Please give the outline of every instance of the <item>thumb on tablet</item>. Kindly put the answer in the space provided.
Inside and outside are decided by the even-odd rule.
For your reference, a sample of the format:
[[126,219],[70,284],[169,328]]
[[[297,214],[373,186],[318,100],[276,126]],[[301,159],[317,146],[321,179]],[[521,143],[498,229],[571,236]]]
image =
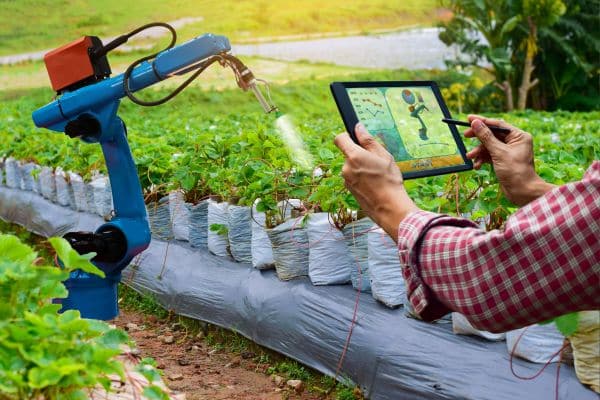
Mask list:
[[370,135],[365,127],[362,123],[358,123],[355,127],[355,134],[361,146],[368,151],[377,154],[381,156],[390,156],[389,152],[371,135]]
[[353,153],[361,148],[353,141],[348,133],[340,133],[335,137],[334,143],[340,150],[344,155],[347,158]]

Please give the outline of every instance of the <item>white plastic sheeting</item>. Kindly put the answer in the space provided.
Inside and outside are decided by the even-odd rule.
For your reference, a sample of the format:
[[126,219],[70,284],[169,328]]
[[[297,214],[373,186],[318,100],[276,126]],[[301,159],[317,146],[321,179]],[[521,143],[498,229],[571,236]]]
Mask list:
[[164,196],[157,202],[151,203],[146,206],[150,229],[153,237],[165,240],[169,240],[173,238],[173,234],[170,210],[169,201],[169,196]]
[[88,200],[86,190],[86,186],[81,176],[72,172],[68,173],[70,185],[70,189],[72,192],[73,200],[72,209],[80,211],[88,211]]
[[28,191],[37,191],[39,188],[37,184],[37,180],[34,176],[40,168],[37,164],[29,162],[30,163],[20,163],[21,189]]
[[309,266],[308,262],[309,256],[308,236],[306,230],[302,225],[301,218],[297,218],[288,220],[274,228],[266,231],[272,245],[273,253],[277,275],[281,280],[289,280],[304,276],[308,276]]
[[252,238],[251,215],[251,208],[243,206],[230,205],[228,212],[228,239],[229,241],[231,254],[236,262],[251,263],[252,259]]
[[[333,375],[353,320],[356,292],[349,286],[312,286],[306,277],[289,282],[279,281],[273,271],[260,271],[247,264],[235,263],[189,246],[183,242],[165,242],[154,239],[149,248],[136,259],[136,265],[128,267],[123,274],[125,283],[137,290],[153,294],[162,305],[178,314],[206,321],[235,331],[258,343],[295,359],[328,375]],[[511,400],[515,399],[542,400],[554,398],[556,367],[547,368],[533,381],[519,380],[510,373],[506,344],[486,341],[476,337],[454,335],[449,324],[429,324],[406,318],[401,310],[391,310],[377,303],[371,296],[361,294],[352,336],[340,374],[358,384],[371,400],[440,400],[444,399]],[[20,224],[43,236],[61,235],[71,230],[95,230],[103,221],[99,216],[75,211],[49,202],[34,193],[0,187],[0,218]],[[579,383],[571,366],[561,366],[559,399],[597,400],[597,395]],[[522,375],[529,376],[539,372],[539,366],[516,358],[513,367]]]
[[208,227],[208,236],[207,243],[209,251],[217,256],[226,257],[230,257],[229,242],[227,233],[217,232],[210,228],[216,225],[220,225],[227,228],[228,220],[228,212],[229,204],[226,202],[217,202],[209,199],[208,204],[208,215],[207,219]]
[[368,232],[368,260],[372,294],[375,299],[390,307],[398,307],[404,303],[406,296],[404,280],[402,275],[397,247],[395,243],[383,229],[378,228]]
[[506,333],[506,343],[509,353],[513,353],[514,355],[535,363],[559,362],[560,356],[559,351],[563,346],[565,338],[557,329],[554,323],[542,325],[534,325],[527,327],[510,331]]
[[478,336],[491,341],[503,341],[506,337],[506,333],[494,333],[486,331],[479,330],[473,327],[470,323],[465,316],[459,313],[454,312],[451,314],[452,322],[452,328],[454,333],[460,335],[471,335]]
[[56,197],[58,204],[64,206],[69,207],[73,202],[74,204],[74,199],[71,199],[70,187],[69,183],[67,179],[67,175],[60,167],[55,170],[54,177],[55,177],[56,193]]
[[190,237],[190,204],[186,203],[184,197],[184,193],[179,190],[168,193],[169,209],[171,219],[173,235],[176,240],[189,241]]
[[51,201],[52,202],[56,202],[56,186],[53,169],[43,166],[39,174],[40,187],[40,191],[43,197]]
[[345,225],[342,231],[353,262],[351,272],[351,281],[354,288],[364,292],[371,292],[371,286],[369,273],[368,252],[368,232],[373,228],[374,224],[370,218],[363,218]]
[[103,176],[99,175],[93,179],[89,184],[90,189],[92,190],[93,196],[94,211],[100,216],[104,217],[110,214],[112,210],[112,194],[110,184],[108,177]]
[[10,157],[5,160],[4,164],[5,178],[6,185],[10,188],[20,188],[21,184],[21,174],[18,161],[11,157]]
[[266,216],[264,212],[258,212],[255,205],[252,210],[251,230],[252,234],[251,242],[252,262],[253,267],[260,269],[270,269],[274,268],[274,260],[272,246],[266,231]]
[[191,246],[199,248],[208,248],[208,207],[209,203],[208,200],[204,200],[190,207],[189,217],[190,221],[189,239]]
[[309,278],[314,285],[323,285],[344,284],[350,281],[350,276],[353,264],[353,261],[349,255],[343,234],[333,225],[327,213],[317,213],[308,215],[307,222],[307,230],[309,246]]

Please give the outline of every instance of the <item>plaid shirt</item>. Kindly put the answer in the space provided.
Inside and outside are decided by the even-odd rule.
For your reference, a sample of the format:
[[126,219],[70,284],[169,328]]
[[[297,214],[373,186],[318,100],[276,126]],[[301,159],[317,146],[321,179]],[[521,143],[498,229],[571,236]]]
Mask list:
[[493,332],[501,332],[525,326],[571,312],[585,310],[600,309],[600,161],[594,161],[582,180],[558,187],[520,209],[508,218],[503,230],[484,231],[471,221],[423,211],[414,212],[401,222],[398,233],[398,249],[409,300],[414,310],[423,320],[430,321],[438,318],[453,310],[465,315],[475,327]]

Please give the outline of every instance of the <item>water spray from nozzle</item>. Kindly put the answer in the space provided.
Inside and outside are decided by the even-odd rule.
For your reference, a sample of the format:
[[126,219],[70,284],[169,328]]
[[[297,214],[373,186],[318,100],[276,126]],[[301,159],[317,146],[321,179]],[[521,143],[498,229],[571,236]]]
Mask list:
[[[266,114],[274,113],[275,117],[275,128],[289,152],[292,159],[298,168],[302,170],[310,170],[314,164],[314,160],[302,138],[298,129],[292,120],[289,115],[283,114],[273,103],[271,99],[269,84],[264,80],[256,78],[247,66],[246,66],[237,58],[229,54],[222,54],[221,64],[230,66],[235,73],[238,86],[246,92],[249,88],[254,94]],[[266,93],[266,99],[261,90],[259,85],[263,86]]]

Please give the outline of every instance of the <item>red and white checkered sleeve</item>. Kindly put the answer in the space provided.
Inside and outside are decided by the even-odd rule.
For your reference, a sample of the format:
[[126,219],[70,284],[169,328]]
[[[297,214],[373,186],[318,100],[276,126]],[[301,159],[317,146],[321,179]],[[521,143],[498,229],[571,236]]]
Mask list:
[[421,211],[410,215],[399,225],[398,238],[399,254],[409,299],[416,312],[425,320],[433,320],[452,310],[465,314],[474,326],[490,331],[499,332],[524,326],[570,312],[600,308],[600,162],[595,161],[587,172],[583,180],[557,188],[519,210],[508,219],[503,230],[485,232],[469,221]]

